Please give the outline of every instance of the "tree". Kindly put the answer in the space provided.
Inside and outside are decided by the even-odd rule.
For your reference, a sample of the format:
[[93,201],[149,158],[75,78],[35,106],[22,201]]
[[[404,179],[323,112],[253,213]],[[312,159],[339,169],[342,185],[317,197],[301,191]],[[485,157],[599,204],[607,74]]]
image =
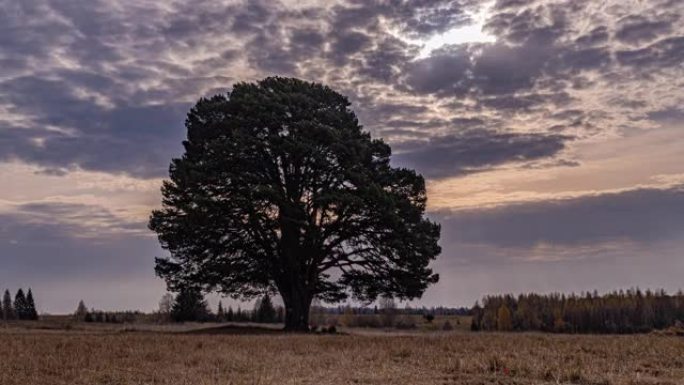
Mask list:
[[499,308],[497,312],[497,326],[498,330],[503,331],[508,331],[512,330],[512,321],[511,312],[509,308],[503,303]]
[[257,321],[265,323],[274,323],[276,319],[276,310],[268,294],[267,294],[259,301],[259,305],[257,311]]
[[11,296],[9,290],[5,290],[4,296],[3,297],[2,306],[3,318],[6,320],[10,320],[15,319],[16,316],[12,302]]
[[228,310],[226,314],[226,321],[231,322],[235,321],[235,316],[233,311],[232,306],[229,306]]
[[78,304],[77,308],[74,314],[75,319],[78,321],[85,321],[86,317],[89,313],[87,308],[83,300],[80,300]]
[[184,155],[170,162],[170,180],[164,182],[162,208],[152,213],[148,227],[157,233],[161,246],[170,251],[170,258],[156,259],[156,271],[172,289],[191,284],[246,300],[273,291],[279,292],[286,307],[285,329],[307,331],[310,304],[314,297],[330,302],[338,302],[350,296],[369,302],[382,295],[405,299],[419,298],[430,284],[437,282],[438,276],[427,266],[442,251],[438,245],[440,226],[424,218],[426,195],[424,179],[414,171],[390,166],[391,147],[363,130],[345,97],[322,85],[289,78],[271,77],[256,83],[237,83],[229,94],[199,100],[186,118],[187,136]]
[[221,322],[225,322],[226,320],[226,315],[221,301],[219,301],[218,307],[216,315],[216,321]]
[[[676,326],[678,321],[684,320],[684,296],[680,293],[669,295],[662,290],[656,292],[648,291],[643,293],[638,288],[599,295],[595,292],[578,295],[573,294],[567,295],[555,293],[546,295],[532,294],[521,294],[516,298],[511,295],[485,297],[482,308],[477,304],[472,310],[474,330],[510,330],[523,331],[534,330],[550,332],[575,333],[637,333]],[[510,315],[512,321],[509,328],[506,320]]]
[[210,315],[208,305],[204,299],[200,290],[193,288],[186,287],[181,289],[179,293],[176,297],[171,311],[172,319],[177,322],[196,321],[207,321]]
[[[397,311],[397,307],[395,301],[390,297],[382,297],[380,300],[380,310],[382,315],[381,317],[383,326],[390,327],[394,326],[396,319]],[[377,312],[377,306],[376,309],[376,314]]]
[[276,318],[275,322],[279,323],[283,323],[285,318],[284,314],[285,312],[283,307],[282,306],[278,306],[276,309]]
[[35,304],[31,288],[29,288],[27,294],[26,299],[27,311],[26,315],[28,320],[36,320],[38,319],[38,315]]
[[174,301],[173,295],[169,293],[165,293],[162,297],[159,303],[159,313],[161,321],[169,321],[171,318],[171,313]]
[[22,320],[27,319],[28,311],[26,298],[23,289],[19,288],[15,296],[14,305],[14,310],[16,314],[17,319]]
[[5,290],[5,291],[2,302],[2,311],[3,319],[8,320],[14,319],[15,318],[15,314],[11,297],[9,290]]

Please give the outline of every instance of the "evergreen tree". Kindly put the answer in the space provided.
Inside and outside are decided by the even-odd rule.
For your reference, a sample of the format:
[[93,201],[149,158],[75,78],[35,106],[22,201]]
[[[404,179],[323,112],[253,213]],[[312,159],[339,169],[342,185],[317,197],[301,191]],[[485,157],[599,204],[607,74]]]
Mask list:
[[31,288],[29,288],[26,298],[27,310],[27,319],[32,320],[36,320],[38,319],[38,315],[35,304]]
[[216,317],[217,321],[220,322],[225,322],[225,318],[226,318],[225,312],[223,308],[222,303],[220,300],[219,302]]
[[255,303],[254,307],[250,314],[249,315],[248,319],[252,322],[260,322],[259,315],[259,310],[261,306],[261,299],[258,299]]
[[211,314],[208,308],[208,305],[199,289],[185,287],[181,289],[178,295],[176,296],[175,301],[172,307],[172,319],[177,322],[197,321],[202,322],[207,321],[210,317]]
[[88,310],[83,300],[80,300],[78,304],[77,308],[74,314],[74,318],[78,321],[85,321],[86,317],[88,314]]
[[14,307],[17,319],[22,320],[27,319],[27,303],[25,295],[23,289],[19,288],[15,296]]
[[2,308],[3,318],[6,320],[11,320],[16,318],[16,314],[13,306],[11,296],[9,290],[6,290],[4,294],[3,300],[2,303]]
[[257,322],[268,323],[274,323],[276,319],[276,311],[274,306],[269,295],[267,293],[261,300],[259,304],[257,311]]
[[233,310],[231,306],[229,306],[226,316],[226,321],[231,322],[235,321],[234,317],[235,318]]

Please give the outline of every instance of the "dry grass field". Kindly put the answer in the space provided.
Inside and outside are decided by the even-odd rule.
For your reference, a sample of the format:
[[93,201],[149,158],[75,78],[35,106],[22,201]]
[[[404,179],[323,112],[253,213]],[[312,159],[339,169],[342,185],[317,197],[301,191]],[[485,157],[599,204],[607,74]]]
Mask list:
[[224,329],[218,330],[134,331],[130,329],[102,328],[55,330],[0,327],[0,385],[179,384],[459,384],[684,384],[684,338],[664,335],[586,336],[449,332],[386,333],[381,331],[335,335],[288,335],[270,331]]

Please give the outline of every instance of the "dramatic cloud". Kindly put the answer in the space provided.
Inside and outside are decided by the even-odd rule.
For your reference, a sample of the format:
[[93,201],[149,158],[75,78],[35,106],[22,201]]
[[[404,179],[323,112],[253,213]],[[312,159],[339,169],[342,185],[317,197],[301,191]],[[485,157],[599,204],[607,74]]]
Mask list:
[[[168,158],[178,151],[183,113],[200,96],[225,90],[235,81],[255,79],[270,74],[297,76],[327,82],[351,96],[360,111],[364,102],[376,105],[404,103],[429,107],[417,116],[400,111],[395,115],[364,122],[369,129],[383,133],[387,141],[399,143],[403,139],[388,134],[393,122],[411,120],[421,123],[461,118],[482,119],[482,129],[496,127],[493,134],[555,128],[580,138],[598,135],[622,126],[648,126],[648,120],[636,124],[634,118],[648,118],[650,111],[668,109],[680,101],[670,91],[675,86],[657,71],[672,71],[683,61],[681,5],[652,1],[633,9],[616,1],[598,8],[592,2],[562,1],[533,2],[499,1],[492,5],[468,0],[384,1],[344,1],[322,4],[311,2],[296,6],[288,3],[257,1],[200,2],[191,6],[176,2],[165,5],[94,1],[81,4],[39,0],[5,3],[0,18],[4,50],[0,78],[0,119],[4,159],[19,159],[51,168],[76,166],[94,170],[115,171],[141,176],[162,176]],[[468,42],[444,46],[420,59],[420,41],[477,22],[497,40],[492,43]],[[649,93],[649,101],[627,114],[614,101],[628,92]],[[591,118],[579,124],[551,121],[560,108],[572,108]],[[645,66],[651,67],[651,89],[638,88]],[[459,135],[459,127],[443,124],[437,136]],[[620,81],[619,94],[605,84]],[[601,104],[601,114],[594,113],[595,101]],[[669,92],[668,99],[658,99],[659,94]]]
[[470,210],[439,214],[439,220],[443,225],[447,242],[489,245],[514,248],[532,248],[539,244],[553,245],[569,249],[591,245],[599,245],[614,242],[649,244],[684,236],[684,185],[669,189],[638,189],[624,192],[553,201],[521,204],[482,210]]
[[[594,277],[582,255],[621,255],[657,276],[657,268],[638,259],[641,254],[663,255],[661,262],[669,261],[681,237],[681,190],[676,188],[684,159],[680,146],[684,121],[684,2],[675,0],[620,1],[560,0],[365,0],[301,1],[287,0],[113,1],[0,0],[0,176],[9,182],[0,188],[0,256],[3,267],[0,283],[48,274],[30,271],[44,261],[61,274],[60,266],[77,269],[79,261],[104,261],[106,256],[121,255],[123,268],[105,263],[111,274],[98,268],[97,262],[83,262],[83,276],[111,278],[131,274],[130,287],[151,286],[159,293],[159,282],[149,277],[153,255],[161,251],[145,229],[146,216],[159,202],[158,187],[172,157],[180,155],[184,115],[199,97],[228,91],[235,82],[257,80],[269,75],[294,76],[327,84],[348,96],[364,127],[393,146],[394,164],[415,168],[427,177],[430,209],[444,224],[445,258],[437,264],[444,280],[472,277],[467,287],[443,283],[428,295],[429,301],[452,298],[443,290],[502,290],[520,287],[499,271],[486,280],[476,261],[490,269],[499,261],[530,280],[550,272],[542,257],[529,271],[514,263],[547,253],[561,255],[556,260],[585,277]],[[460,254],[467,254],[471,270],[459,274]],[[52,280],[48,290],[67,284]],[[155,301],[144,300],[135,306],[153,306]],[[625,269],[623,276],[638,279]],[[517,258],[507,258],[506,248]]]
[[564,148],[568,137],[557,135],[497,133],[484,130],[465,131],[461,134],[441,137],[434,137],[425,142],[406,143],[398,148],[407,150],[399,153],[394,158],[397,164],[407,167],[416,169],[429,178],[441,178],[454,176],[463,173],[476,172],[482,168],[490,167],[510,162],[520,162],[550,157],[556,154]]

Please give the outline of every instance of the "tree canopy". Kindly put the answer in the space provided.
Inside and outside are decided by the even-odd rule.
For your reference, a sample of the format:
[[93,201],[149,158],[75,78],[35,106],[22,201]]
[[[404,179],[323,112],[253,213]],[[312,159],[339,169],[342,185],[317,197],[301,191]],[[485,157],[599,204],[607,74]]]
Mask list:
[[276,291],[284,300],[286,311],[286,329],[303,330],[307,328],[309,307],[314,297],[331,302],[340,301],[351,295],[360,300],[369,301],[381,296],[409,299],[420,297],[428,285],[439,280],[428,265],[441,252],[438,243],[440,227],[424,217],[426,195],[424,179],[414,171],[390,166],[391,147],[363,130],[347,98],[325,86],[290,78],[270,77],[256,83],[237,83],[228,94],[200,100],[190,111],[186,119],[187,136],[182,157],[171,160],[170,179],[162,184],[163,207],[152,214],[149,225],[158,235],[161,245],[170,252],[170,258],[156,258],[156,271],[173,290],[190,285],[244,299]]

